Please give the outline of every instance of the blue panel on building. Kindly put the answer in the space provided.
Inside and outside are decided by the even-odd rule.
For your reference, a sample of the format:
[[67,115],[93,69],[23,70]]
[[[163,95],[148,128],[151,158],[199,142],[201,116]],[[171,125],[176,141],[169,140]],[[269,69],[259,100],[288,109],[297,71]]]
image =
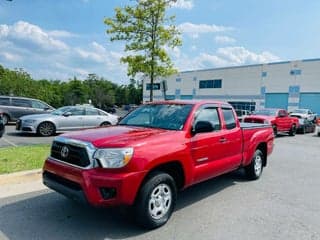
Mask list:
[[288,93],[269,93],[265,94],[265,107],[268,108],[278,108],[287,109],[288,107]]
[[310,109],[314,112],[316,112],[319,116],[320,114],[320,93],[301,93],[300,95],[300,99],[299,108],[306,108]]
[[166,95],[166,100],[175,100],[175,95]]
[[182,95],[181,94],[180,99],[185,100],[189,100],[193,99],[193,95]]

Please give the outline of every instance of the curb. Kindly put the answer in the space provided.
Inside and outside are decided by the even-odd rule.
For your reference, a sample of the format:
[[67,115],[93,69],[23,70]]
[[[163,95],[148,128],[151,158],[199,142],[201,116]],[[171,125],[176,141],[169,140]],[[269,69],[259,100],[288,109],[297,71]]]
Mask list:
[[42,169],[34,169],[36,170],[32,170],[19,172],[7,174],[1,174],[0,177],[0,201],[2,198],[6,198],[28,193],[39,191],[47,189],[47,187],[43,185],[42,180]]
[[22,183],[39,180],[41,179],[42,169],[36,169],[34,170],[30,170],[17,172],[13,173],[5,174],[0,174],[0,185],[10,184],[17,183]]

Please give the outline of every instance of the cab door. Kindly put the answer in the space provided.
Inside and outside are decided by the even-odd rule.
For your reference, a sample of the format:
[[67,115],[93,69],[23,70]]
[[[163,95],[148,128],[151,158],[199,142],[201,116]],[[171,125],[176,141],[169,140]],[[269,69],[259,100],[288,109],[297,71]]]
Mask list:
[[[228,155],[227,150],[227,145],[225,144],[225,140],[224,133],[221,128],[222,128],[221,117],[220,119],[219,113],[218,106],[212,105],[206,105],[198,110],[194,118],[193,125],[193,135],[191,138],[191,154],[194,166],[194,182],[199,182],[210,178],[218,175],[225,171],[226,165],[225,161]],[[211,124],[211,128],[201,132],[194,132],[201,123]]]

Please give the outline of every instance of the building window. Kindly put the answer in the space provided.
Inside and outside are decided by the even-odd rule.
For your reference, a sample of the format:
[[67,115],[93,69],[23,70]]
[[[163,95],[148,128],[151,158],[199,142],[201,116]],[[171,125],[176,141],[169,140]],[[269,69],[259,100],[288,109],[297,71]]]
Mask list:
[[181,82],[183,80],[180,78],[176,78],[176,82]]
[[178,96],[181,94],[181,90],[180,89],[176,89],[175,91],[175,95]]
[[221,79],[217,79],[215,80],[200,80],[199,83],[199,87],[200,89],[207,88],[222,88],[222,81]]
[[261,76],[263,77],[267,77],[267,72],[262,72]]
[[294,69],[290,71],[290,75],[301,75],[301,69]]
[[[154,83],[153,86],[153,90],[160,90],[160,83]],[[146,85],[146,90],[150,90],[151,89],[151,85],[152,84],[148,83]]]

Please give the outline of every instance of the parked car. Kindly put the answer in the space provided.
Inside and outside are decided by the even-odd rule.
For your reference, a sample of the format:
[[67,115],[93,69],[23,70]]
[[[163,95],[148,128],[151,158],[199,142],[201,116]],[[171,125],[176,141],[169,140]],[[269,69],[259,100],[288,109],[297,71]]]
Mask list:
[[261,110],[254,111],[251,115],[244,118],[244,122],[253,123],[263,123],[270,124],[272,127],[274,131],[275,136],[277,136],[278,132],[284,132],[289,133],[290,136],[294,136],[296,133],[297,129],[299,126],[299,122],[298,118],[289,116],[287,111],[283,109],[259,109]]
[[59,108],[52,112],[48,114],[37,114],[24,116],[19,119],[16,124],[16,130],[23,132],[32,133],[36,133],[42,136],[49,136],[53,135],[58,132],[60,132],[90,128],[101,126],[114,125],[118,122],[118,116],[110,114],[106,112],[91,106],[83,106],[67,106]]
[[317,114],[312,112],[310,109],[297,109],[293,111],[290,114],[290,116],[294,116],[296,117],[301,116],[299,117],[303,118],[307,119],[311,121],[315,121],[316,119]]
[[268,156],[273,151],[274,134],[270,125],[262,124],[240,124],[230,104],[211,101],[165,101],[146,104],[134,110],[121,120],[118,125],[102,129],[93,129],[64,134],[55,138],[52,144],[50,155],[45,162],[43,169],[43,181],[46,186],[73,199],[99,207],[107,207],[121,205],[133,207],[134,216],[140,225],[150,229],[160,227],[168,221],[174,209],[178,191],[203,181],[235,170],[243,166],[249,180],[257,180],[261,175],[264,167],[267,166]]
[[301,134],[309,133],[313,133],[315,130],[315,126],[314,121],[312,121],[306,118],[302,118],[301,116],[290,115],[299,119],[299,125],[297,129],[297,133],[303,133]]
[[320,138],[320,119],[319,117],[316,121],[316,128],[315,132]]
[[3,115],[0,111],[0,139],[2,137],[5,131],[5,125],[3,121]]
[[11,121],[15,121],[19,118],[25,115],[47,113],[53,111],[55,108],[44,102],[36,99],[21,97],[4,96],[0,96],[0,111],[3,112],[3,120],[4,124],[6,124]]

